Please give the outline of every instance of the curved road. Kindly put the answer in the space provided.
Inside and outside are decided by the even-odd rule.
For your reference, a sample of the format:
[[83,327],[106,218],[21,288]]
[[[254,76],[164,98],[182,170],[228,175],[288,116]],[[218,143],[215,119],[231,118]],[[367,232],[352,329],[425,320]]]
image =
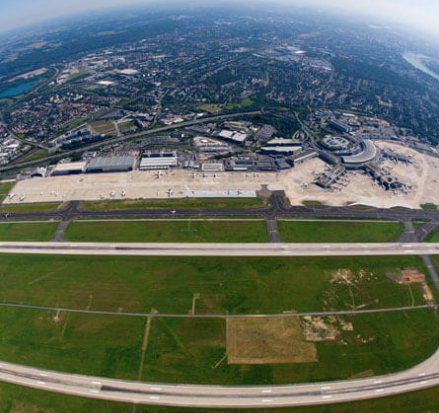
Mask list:
[[136,382],[70,374],[27,367],[4,362],[0,362],[0,380],[20,385],[51,391],[85,397],[138,404],[219,408],[251,408],[311,405],[345,402],[399,394],[439,385],[439,350],[431,358],[410,369],[393,374],[362,379],[290,385],[260,386],[220,386],[168,384]]

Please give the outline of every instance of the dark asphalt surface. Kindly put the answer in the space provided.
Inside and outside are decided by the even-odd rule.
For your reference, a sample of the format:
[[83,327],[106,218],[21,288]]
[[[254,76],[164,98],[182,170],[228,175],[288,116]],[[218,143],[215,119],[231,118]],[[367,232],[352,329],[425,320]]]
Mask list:
[[63,221],[70,221],[75,219],[86,218],[112,217],[118,218],[137,216],[154,217],[169,217],[182,216],[201,217],[205,216],[212,217],[219,216],[223,217],[234,216],[257,217],[263,216],[268,221],[272,221],[282,217],[289,218],[302,218],[306,217],[313,218],[327,217],[344,219],[365,218],[373,219],[394,220],[406,223],[414,219],[425,219],[429,221],[415,231],[412,238],[412,242],[420,242],[424,240],[427,234],[439,226],[439,211],[425,211],[416,209],[379,209],[375,208],[365,209],[357,209],[353,207],[307,206],[293,206],[285,205],[283,201],[284,197],[284,192],[275,192],[270,198],[270,203],[268,207],[253,209],[176,209],[171,212],[171,208],[167,209],[106,210],[102,211],[79,209],[80,201],[72,201],[65,209],[47,212],[28,212],[3,214],[2,218],[10,220],[31,219],[55,219]]

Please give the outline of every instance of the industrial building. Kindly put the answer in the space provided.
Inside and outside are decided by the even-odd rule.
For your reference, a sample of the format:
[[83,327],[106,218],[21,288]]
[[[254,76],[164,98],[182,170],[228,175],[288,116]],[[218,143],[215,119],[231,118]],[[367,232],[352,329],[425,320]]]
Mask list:
[[203,163],[201,167],[201,170],[204,172],[212,172],[214,173],[219,172],[223,172],[224,170],[224,164],[222,163],[217,163],[219,162],[215,163]]
[[117,172],[126,172],[134,170],[137,160],[137,158],[133,156],[115,156],[111,157],[98,157],[91,160],[86,170],[87,173],[94,173]]
[[299,154],[292,157],[288,159],[288,163],[292,165],[293,167],[301,164],[307,161],[315,158],[318,157],[318,152],[314,150],[305,150]]
[[231,151],[231,147],[227,143],[200,136],[194,138],[195,144],[200,152],[200,153],[213,154],[226,153]]
[[299,146],[265,146],[261,148],[261,153],[267,154],[280,155],[282,154],[287,155],[293,155],[298,153],[303,149]]
[[148,152],[144,153],[140,163],[139,169],[144,171],[147,170],[165,170],[169,169],[178,165],[178,157],[176,151],[170,152],[166,152],[163,151],[159,152]]
[[84,172],[86,171],[87,163],[88,162],[82,161],[80,162],[79,162],[60,163],[56,165],[52,172],[52,176],[60,176],[85,173]]
[[267,158],[261,159],[255,156],[238,155],[235,159],[229,160],[226,161],[226,171],[246,172],[247,171],[277,171],[276,163],[273,159]]
[[261,148],[261,152],[267,154],[282,155],[280,154],[291,155],[299,153],[302,149],[302,144],[299,140],[291,139],[280,138],[276,138],[267,142],[265,146]]
[[222,130],[219,134],[218,136],[224,139],[225,139],[238,143],[242,144],[247,139],[248,135],[245,133],[243,133],[235,131],[226,130]]
[[294,139],[278,138],[274,138],[266,143],[267,146],[297,146],[301,147],[302,146],[302,142],[300,140]]
[[347,133],[351,132],[352,128],[348,125],[345,123],[333,120],[329,120],[328,123],[331,128],[340,132]]

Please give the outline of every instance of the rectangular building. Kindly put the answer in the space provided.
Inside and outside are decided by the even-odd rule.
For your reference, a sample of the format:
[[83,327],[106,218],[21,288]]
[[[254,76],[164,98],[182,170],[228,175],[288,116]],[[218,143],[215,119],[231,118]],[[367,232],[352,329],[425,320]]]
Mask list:
[[54,176],[60,176],[85,173],[84,172],[86,171],[87,163],[88,162],[82,161],[81,162],[77,162],[63,163],[57,164],[53,170],[51,175]]
[[178,157],[176,151],[170,152],[165,152],[148,152],[143,154],[140,165],[139,169],[144,171],[145,170],[165,170],[169,169],[178,165]]
[[132,156],[115,156],[113,157],[98,157],[91,160],[86,170],[88,174],[89,173],[122,172],[126,172],[134,170],[137,161],[136,157]]

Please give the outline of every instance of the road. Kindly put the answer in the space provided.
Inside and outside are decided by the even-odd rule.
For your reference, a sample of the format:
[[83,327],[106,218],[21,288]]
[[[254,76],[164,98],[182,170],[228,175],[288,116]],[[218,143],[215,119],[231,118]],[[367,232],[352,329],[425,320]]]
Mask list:
[[66,242],[62,243],[56,242],[0,242],[0,253],[67,255],[89,255],[154,256],[173,256],[250,257],[302,257],[325,256],[375,256],[428,255],[439,255],[439,243],[311,243],[303,244],[281,243],[152,243],[80,243]]
[[226,386],[192,385],[133,382],[57,372],[27,367],[4,362],[0,362],[0,380],[20,385],[51,391],[85,397],[138,404],[219,408],[250,408],[295,406],[345,402],[394,395],[427,388],[439,385],[439,351],[426,361],[410,369],[393,374],[362,379],[290,385],[260,386]]

